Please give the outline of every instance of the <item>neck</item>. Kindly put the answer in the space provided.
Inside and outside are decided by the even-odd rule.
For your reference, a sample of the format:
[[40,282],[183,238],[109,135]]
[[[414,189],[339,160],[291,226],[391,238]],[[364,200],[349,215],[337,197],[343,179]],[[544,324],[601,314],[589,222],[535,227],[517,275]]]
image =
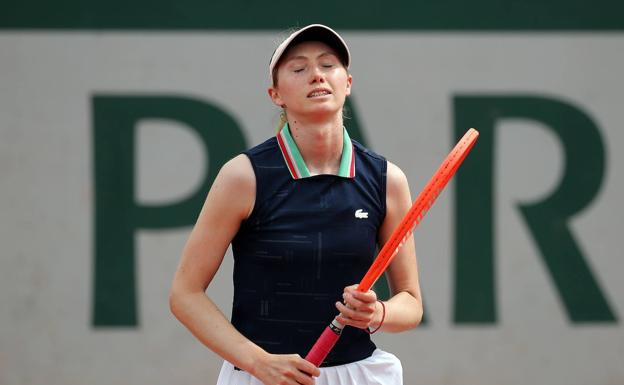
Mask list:
[[339,167],[342,153],[343,141],[343,124],[341,115],[338,115],[330,120],[322,121],[303,121],[294,117],[288,117],[290,132],[293,137],[311,175],[328,174],[337,174]]

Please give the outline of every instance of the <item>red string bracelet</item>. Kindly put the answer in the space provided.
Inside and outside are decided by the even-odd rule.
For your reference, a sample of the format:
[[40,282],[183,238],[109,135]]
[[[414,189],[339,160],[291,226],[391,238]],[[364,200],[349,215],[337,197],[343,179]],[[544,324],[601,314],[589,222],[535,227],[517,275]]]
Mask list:
[[377,328],[372,331],[371,332],[370,327],[366,329],[366,330],[370,336],[380,330],[383,323],[385,319],[386,312],[385,305],[383,301],[378,300],[378,301],[382,306],[382,317],[380,322]]

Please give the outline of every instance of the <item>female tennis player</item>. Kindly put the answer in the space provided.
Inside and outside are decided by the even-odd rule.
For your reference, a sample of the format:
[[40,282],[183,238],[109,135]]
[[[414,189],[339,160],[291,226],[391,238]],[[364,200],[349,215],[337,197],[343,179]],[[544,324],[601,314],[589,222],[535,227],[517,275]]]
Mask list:
[[[397,357],[376,347],[369,336],[376,331],[399,332],[416,327],[423,316],[414,243],[411,237],[400,250],[386,272],[392,295],[387,301],[379,301],[374,291],[360,292],[355,289],[375,257],[377,248],[385,243],[412,203],[406,176],[397,166],[352,140],[343,126],[343,106],[352,86],[352,77],[348,70],[351,59],[349,49],[340,35],[327,26],[313,24],[295,31],[276,48],[270,61],[269,72],[272,82],[267,92],[273,103],[282,109],[283,121],[276,136],[232,159],[223,166],[213,184],[185,247],[173,281],[170,298],[171,312],[204,344],[225,359],[217,385],[246,384],[310,384],[331,385],[402,384],[402,367]],[[205,293],[231,243],[234,257],[234,298],[231,323]],[[303,358],[338,311],[337,321],[349,326],[319,369]]]

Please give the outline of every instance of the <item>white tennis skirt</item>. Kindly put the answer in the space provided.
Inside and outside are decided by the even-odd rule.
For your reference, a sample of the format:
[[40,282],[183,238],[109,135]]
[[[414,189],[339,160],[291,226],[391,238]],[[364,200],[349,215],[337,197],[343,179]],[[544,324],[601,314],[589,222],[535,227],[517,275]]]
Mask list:
[[[398,358],[392,354],[379,349],[376,349],[370,357],[356,362],[337,366],[320,368],[321,372],[319,377],[315,378],[315,385],[403,385],[402,367]],[[235,370],[231,363],[224,361],[218,380],[217,385],[263,385],[260,381],[246,372]]]

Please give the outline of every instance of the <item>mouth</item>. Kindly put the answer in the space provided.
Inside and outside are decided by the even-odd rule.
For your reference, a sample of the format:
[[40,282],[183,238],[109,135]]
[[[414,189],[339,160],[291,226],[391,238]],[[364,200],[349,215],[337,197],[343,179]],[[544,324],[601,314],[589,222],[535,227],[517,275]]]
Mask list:
[[312,91],[306,96],[309,98],[321,97],[326,96],[331,94],[331,91],[330,91],[326,89],[316,89]]

